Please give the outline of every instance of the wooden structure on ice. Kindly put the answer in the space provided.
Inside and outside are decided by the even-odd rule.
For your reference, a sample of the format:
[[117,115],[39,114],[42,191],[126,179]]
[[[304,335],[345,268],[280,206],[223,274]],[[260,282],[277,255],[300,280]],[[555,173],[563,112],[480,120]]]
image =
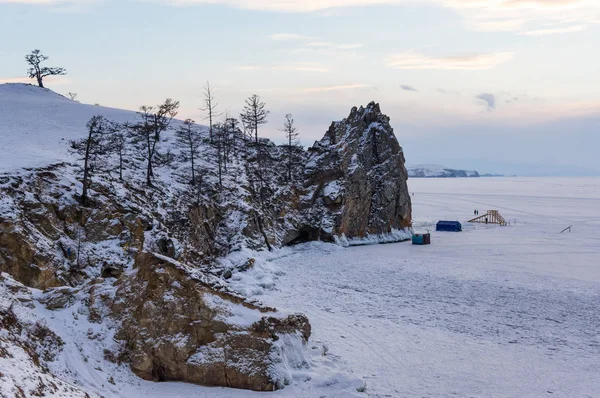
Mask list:
[[506,220],[501,216],[498,210],[488,210],[486,214],[476,217],[468,222],[474,223],[497,224],[502,226],[506,226],[507,224]]

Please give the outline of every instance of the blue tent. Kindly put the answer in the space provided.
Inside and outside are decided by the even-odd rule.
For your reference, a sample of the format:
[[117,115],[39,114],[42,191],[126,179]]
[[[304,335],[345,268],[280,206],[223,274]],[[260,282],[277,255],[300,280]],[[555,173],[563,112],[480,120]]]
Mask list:
[[460,222],[456,221],[439,221],[436,226],[436,231],[441,231],[458,232],[462,231],[462,226]]

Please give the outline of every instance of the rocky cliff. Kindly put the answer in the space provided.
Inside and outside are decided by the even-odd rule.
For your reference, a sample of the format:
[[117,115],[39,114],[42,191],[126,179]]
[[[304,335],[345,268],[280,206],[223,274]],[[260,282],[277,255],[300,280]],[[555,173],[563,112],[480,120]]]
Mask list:
[[389,123],[389,118],[381,112],[379,105],[373,102],[364,107],[353,108],[349,116],[341,121],[333,123],[323,138],[309,149],[309,157],[304,172],[306,193],[302,205],[306,212],[307,228],[320,228],[320,236],[331,237],[340,237],[352,240],[364,239],[370,236],[385,235],[411,227],[411,201],[406,182],[408,178],[403,151],[399,144]]
[[[306,240],[364,239],[373,236],[403,237],[397,233],[410,226],[411,205],[407,190],[403,154],[386,117],[373,102],[365,108],[353,108],[349,118],[333,123],[324,138],[307,151],[295,147],[293,177],[290,181],[284,165],[287,149],[264,140],[257,143],[241,140],[232,152],[221,185],[217,182],[214,147],[206,140],[201,149],[202,182],[192,187],[185,177],[186,165],[178,161],[156,172],[154,187],[146,187],[135,157],[130,161],[122,182],[109,172],[94,175],[88,206],[81,206],[76,197],[82,186],[77,166],[66,162],[35,169],[26,169],[0,174],[0,292],[18,291],[22,301],[0,294],[0,342],[15,345],[10,352],[0,346],[0,363],[9,363],[9,353],[17,351],[37,366],[32,371],[31,381],[46,373],[74,383],[81,366],[94,374],[90,389],[101,379],[111,384],[118,383],[124,366],[143,379],[155,381],[175,381],[267,391],[281,388],[292,381],[292,370],[310,368],[307,343],[311,334],[310,324],[304,315],[286,314],[267,308],[234,290],[228,280],[243,280],[243,275],[264,267],[251,254]],[[9,374],[16,391],[27,388],[36,393],[59,394],[50,388],[20,385],[19,372]],[[20,329],[43,334],[43,339],[32,338],[31,347],[15,336]],[[59,341],[51,355],[43,355],[46,342]],[[49,320],[40,329],[33,320]],[[269,284],[263,280],[257,282],[263,289]],[[103,365],[86,365],[92,359]]]
[[[17,175],[3,176],[0,180],[0,194],[3,199],[0,208],[0,280],[10,281],[10,288],[32,303],[38,289],[36,300],[51,317],[64,318],[73,330],[100,329],[87,337],[91,353],[95,344],[103,347],[103,357],[118,367],[126,364],[141,378],[154,381],[181,381],[212,386],[222,386],[271,392],[290,382],[289,372],[276,364],[291,362],[286,356],[286,345],[293,344],[305,347],[310,335],[310,325],[303,315],[285,315],[243,297],[234,291],[221,279],[206,271],[211,266],[197,260],[211,258],[211,254],[198,255],[205,247],[197,244],[199,237],[189,232],[190,241],[179,241],[168,231],[173,215],[166,209],[174,203],[172,197],[165,193],[126,190],[120,193],[110,189],[110,180],[95,183],[94,205],[83,208],[73,198],[77,182],[69,165],[58,165]],[[22,304],[0,296],[0,320],[12,328],[0,333],[0,341],[20,342],[13,337],[12,329],[40,333],[41,328],[26,321],[40,315],[35,306],[14,312]],[[47,339],[65,340],[66,350],[82,343],[42,324],[45,340],[30,339],[32,347],[24,352],[43,375],[55,356],[37,354]],[[208,214],[204,206],[188,208],[190,220],[196,220],[197,213]],[[219,217],[214,221],[205,218],[202,223],[208,230],[218,230]],[[30,391],[49,394],[57,392],[51,388],[33,386]],[[81,351],[71,355],[86,358],[94,354]],[[106,381],[118,377],[106,371]],[[181,263],[175,258],[187,258],[191,263]],[[0,364],[4,354],[0,348]]]

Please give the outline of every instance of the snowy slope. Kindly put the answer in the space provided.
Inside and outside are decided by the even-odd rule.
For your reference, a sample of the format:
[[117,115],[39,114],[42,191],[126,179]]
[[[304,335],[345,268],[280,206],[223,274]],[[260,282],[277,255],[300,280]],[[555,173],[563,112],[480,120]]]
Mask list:
[[114,121],[121,122],[134,120],[137,116],[135,112],[79,103],[66,98],[48,89],[43,89],[36,86],[23,84],[0,84],[0,154],[0,172],[26,167],[39,167],[54,163],[69,161],[74,158],[68,152],[68,141],[86,136],[86,123],[94,115],[102,115]]

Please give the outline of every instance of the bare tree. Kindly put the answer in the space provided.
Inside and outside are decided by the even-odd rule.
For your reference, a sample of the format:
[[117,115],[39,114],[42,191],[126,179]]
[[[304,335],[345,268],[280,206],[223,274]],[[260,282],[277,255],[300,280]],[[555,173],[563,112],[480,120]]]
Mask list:
[[225,147],[225,164],[229,163],[230,161],[231,152],[237,153],[237,143],[240,138],[242,138],[243,133],[239,126],[239,120],[233,117],[227,117],[225,121],[225,125],[227,126],[227,131]]
[[220,123],[221,130],[219,132],[219,147],[223,161],[223,167],[225,172],[227,171],[227,167],[230,162],[231,156],[231,152],[235,149],[236,141],[241,134],[241,130],[239,128],[239,122],[235,117],[230,117],[228,112],[226,112],[225,117],[222,123]]
[[162,133],[169,129],[172,119],[177,115],[179,107],[179,101],[174,101],[168,97],[164,103],[157,106],[156,108],[151,106],[141,106],[138,114],[142,120],[130,127],[132,142],[146,160],[146,181],[148,186],[153,187],[152,180],[154,176],[154,165],[160,163],[165,163],[169,161],[170,157],[170,153],[163,154],[159,150],[159,143],[163,141]]
[[118,168],[119,172],[119,180],[123,182],[123,171],[124,167],[125,157],[127,153],[127,146],[128,142],[127,137],[124,131],[126,131],[130,128],[128,124],[120,125],[114,123],[110,130],[107,141],[108,150],[109,152],[117,155],[119,160],[119,164]]
[[266,119],[269,111],[265,109],[266,103],[262,102],[258,95],[254,94],[246,100],[246,104],[242,110],[240,117],[242,121],[250,130],[254,132],[255,142],[258,142],[258,126],[262,125],[267,123]]
[[204,102],[205,106],[199,109],[203,112],[207,112],[209,121],[209,130],[210,142],[213,143],[213,119],[221,115],[216,113],[216,111],[218,104],[213,94],[212,89],[208,80],[206,86],[203,87],[204,91]]
[[101,115],[96,115],[91,118],[86,125],[88,134],[86,138],[70,141],[71,151],[80,155],[84,163],[83,168],[83,185],[81,199],[82,205],[86,206],[88,202],[88,191],[91,174],[100,155],[106,154],[105,137],[110,127],[111,122]]
[[288,181],[292,181],[292,170],[295,163],[294,160],[295,151],[300,145],[298,137],[300,136],[294,124],[294,120],[291,114],[286,114],[283,128],[281,130],[285,133],[287,152],[287,157]]
[[222,184],[223,162],[223,144],[224,136],[226,133],[226,128],[225,124],[219,124],[215,124],[214,129],[215,136],[214,137],[214,143],[216,147],[217,151],[218,176],[219,182],[219,186],[222,190]]
[[200,145],[200,132],[194,127],[195,121],[191,119],[186,119],[183,124],[175,133],[177,144],[182,148],[181,159],[186,162],[191,162],[191,183],[193,186],[196,182],[195,169],[196,171],[195,161],[198,157]]
[[78,98],[77,100],[78,94],[73,92],[69,92],[68,95],[69,99],[73,100],[71,101],[79,102]]
[[66,69],[59,67],[45,67],[40,64],[50,58],[42,54],[40,50],[36,49],[29,54],[25,56],[25,59],[30,66],[28,70],[29,77],[33,79],[34,77],[37,81],[39,87],[44,88],[43,82],[43,78],[48,76],[61,75],[66,75]]

